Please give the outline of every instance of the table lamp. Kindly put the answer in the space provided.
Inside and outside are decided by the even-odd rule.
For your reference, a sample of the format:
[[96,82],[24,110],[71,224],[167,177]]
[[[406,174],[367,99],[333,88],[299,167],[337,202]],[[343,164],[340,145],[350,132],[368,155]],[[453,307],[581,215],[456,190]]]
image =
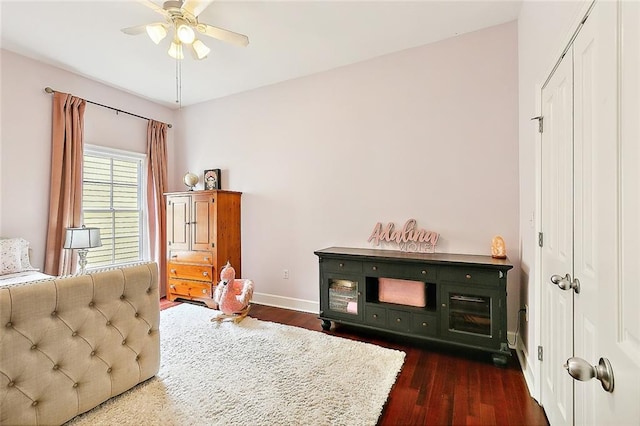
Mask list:
[[67,249],[74,249],[78,250],[80,270],[80,274],[85,274],[85,270],[87,263],[86,257],[88,252],[88,249],[102,246],[99,228],[88,228],[83,225],[81,228],[66,228],[64,248]]

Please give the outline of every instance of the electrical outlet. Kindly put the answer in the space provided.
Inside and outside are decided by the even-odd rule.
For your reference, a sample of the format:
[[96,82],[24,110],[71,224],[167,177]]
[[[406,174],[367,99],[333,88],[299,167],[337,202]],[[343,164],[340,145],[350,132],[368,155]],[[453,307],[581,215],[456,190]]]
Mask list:
[[527,304],[524,305],[525,315],[525,321],[528,322],[529,320],[529,309]]
[[288,269],[284,269],[283,272],[283,279],[289,279],[289,271]]

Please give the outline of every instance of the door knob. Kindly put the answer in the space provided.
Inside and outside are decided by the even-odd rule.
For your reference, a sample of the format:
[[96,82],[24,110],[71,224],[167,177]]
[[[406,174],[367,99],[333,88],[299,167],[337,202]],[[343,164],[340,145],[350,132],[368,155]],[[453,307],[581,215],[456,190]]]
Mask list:
[[614,386],[614,377],[611,365],[607,358],[600,358],[598,366],[592,366],[584,359],[576,357],[573,357],[568,359],[564,367],[574,379],[582,381],[588,381],[596,377],[601,383],[604,390],[608,392],[613,392]]
[[579,294],[580,290],[580,283],[578,279],[572,280],[570,274],[567,273],[564,277],[556,274],[552,275],[550,279],[552,283],[558,286],[561,290],[573,289],[576,294]]

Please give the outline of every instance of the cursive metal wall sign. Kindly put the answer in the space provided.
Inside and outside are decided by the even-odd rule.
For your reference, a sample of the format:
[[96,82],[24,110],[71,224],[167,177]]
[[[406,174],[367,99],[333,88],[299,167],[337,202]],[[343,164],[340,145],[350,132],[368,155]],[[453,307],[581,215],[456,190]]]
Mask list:
[[375,226],[368,240],[377,246],[382,242],[393,243],[397,244],[401,251],[435,253],[435,247],[439,238],[438,233],[418,228],[415,219],[409,219],[401,229],[395,229],[394,223],[390,222],[384,226],[379,221]]

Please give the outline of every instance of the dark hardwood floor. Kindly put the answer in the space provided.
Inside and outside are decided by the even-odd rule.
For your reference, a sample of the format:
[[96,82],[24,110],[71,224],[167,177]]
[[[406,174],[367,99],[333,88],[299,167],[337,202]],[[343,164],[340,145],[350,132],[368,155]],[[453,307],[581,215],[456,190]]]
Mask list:
[[[541,407],[530,397],[516,355],[512,356],[506,368],[494,366],[488,353],[446,347],[338,325],[326,333],[342,337],[376,344],[385,347],[401,350],[407,354],[404,365],[391,392],[378,424],[383,425],[549,425]],[[249,315],[255,318],[323,332],[316,315],[312,314],[253,304]],[[179,304],[161,299],[161,310]]]

